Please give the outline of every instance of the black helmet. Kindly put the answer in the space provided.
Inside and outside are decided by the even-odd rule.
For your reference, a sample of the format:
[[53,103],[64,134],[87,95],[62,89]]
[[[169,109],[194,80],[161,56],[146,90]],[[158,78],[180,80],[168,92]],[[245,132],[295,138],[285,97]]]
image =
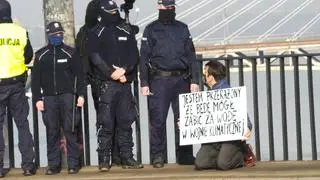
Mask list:
[[10,3],[6,0],[0,0],[0,19],[11,19],[11,8]]

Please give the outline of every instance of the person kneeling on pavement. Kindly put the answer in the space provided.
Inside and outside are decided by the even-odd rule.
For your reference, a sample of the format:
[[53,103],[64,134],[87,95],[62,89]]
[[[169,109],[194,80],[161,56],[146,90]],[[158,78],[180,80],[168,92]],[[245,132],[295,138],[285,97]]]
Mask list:
[[[195,169],[198,170],[212,169],[227,170],[248,166],[245,161],[247,152],[246,145],[245,141],[237,140],[238,141],[233,141],[210,143],[202,144],[201,147],[196,156],[195,165]],[[210,90],[222,89],[226,88],[230,88],[230,86],[226,80],[226,67],[218,61],[210,61],[205,65],[204,74],[204,79],[206,84]],[[247,127],[243,135],[245,138],[249,139],[251,135],[252,124],[248,117]],[[251,152],[251,148],[249,151]]]
[[[76,116],[80,117],[79,110],[74,106],[81,107],[84,105],[84,99],[85,89],[81,65],[72,58],[73,49],[63,43],[63,37],[64,31],[60,22],[52,22],[47,25],[46,31],[48,36],[49,44],[36,52],[35,63],[32,74],[32,89],[33,99],[36,104],[37,110],[42,112],[43,120],[47,130],[47,148],[48,168],[45,174],[50,175],[60,173],[61,167],[60,134],[60,128],[62,125],[67,142],[67,151],[68,173],[73,174],[78,173],[79,169],[79,150],[77,142],[77,127],[80,121]],[[76,95],[78,96],[77,100],[75,99]]]

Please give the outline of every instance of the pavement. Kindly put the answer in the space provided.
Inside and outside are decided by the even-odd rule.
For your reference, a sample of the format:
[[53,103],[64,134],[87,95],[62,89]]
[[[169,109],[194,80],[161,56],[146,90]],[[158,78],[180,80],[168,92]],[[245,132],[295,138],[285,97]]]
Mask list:
[[275,162],[258,162],[255,167],[247,168],[242,168],[226,171],[209,170],[201,171],[195,171],[192,166],[183,166],[172,164],[165,165],[165,167],[160,169],[154,169],[151,165],[147,165],[142,169],[135,170],[131,169],[123,169],[120,167],[112,167],[110,171],[105,173],[100,173],[96,166],[85,167],[81,169],[79,173],[74,175],[68,175],[66,169],[59,174],[51,176],[45,175],[45,168],[41,168],[37,171],[37,175],[29,177],[24,177],[22,174],[21,169],[11,169],[5,179],[30,179],[34,180],[43,179],[45,180],[54,179],[87,180],[87,179],[94,180],[122,180],[126,179],[137,180],[148,180],[146,179],[155,180],[193,180],[202,179],[209,180],[213,179],[217,180],[238,179],[301,179],[320,179],[320,161],[279,161]]

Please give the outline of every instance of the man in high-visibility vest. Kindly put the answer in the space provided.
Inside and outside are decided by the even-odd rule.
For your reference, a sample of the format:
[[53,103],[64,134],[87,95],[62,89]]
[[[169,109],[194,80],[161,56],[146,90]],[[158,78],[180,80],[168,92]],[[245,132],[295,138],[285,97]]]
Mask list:
[[29,123],[27,119],[29,111],[29,105],[25,94],[26,68],[25,64],[27,64],[32,60],[33,52],[26,30],[18,25],[13,23],[11,17],[11,7],[8,1],[4,0],[0,0],[0,177],[4,177],[5,173],[3,169],[3,158],[5,146],[3,136],[3,121],[6,114],[6,108],[11,115],[12,115],[17,127],[19,139],[19,149],[21,153],[22,161],[21,166],[23,170],[23,175],[28,176],[34,175],[36,172],[36,167],[34,163],[35,154],[33,148],[34,147],[31,132],[30,134]]

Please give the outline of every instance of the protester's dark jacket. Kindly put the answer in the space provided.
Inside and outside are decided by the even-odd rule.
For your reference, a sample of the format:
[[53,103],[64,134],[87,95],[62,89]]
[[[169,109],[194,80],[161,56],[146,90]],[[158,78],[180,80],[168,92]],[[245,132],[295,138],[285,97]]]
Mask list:
[[[213,90],[222,89],[228,88],[232,88],[231,87],[226,80],[221,80],[215,84],[212,88],[209,89]],[[247,126],[251,131],[252,129],[252,124],[249,117],[247,119]]]
[[35,62],[32,73],[32,92],[34,100],[41,100],[45,96],[50,96],[57,95],[65,93],[74,93],[75,77],[77,77],[77,89],[76,91],[77,95],[82,96],[85,94],[85,87],[84,83],[83,78],[82,66],[80,62],[76,62],[72,57],[74,49],[64,44],[55,47],[49,44],[39,50],[35,54]]
[[[102,81],[113,81],[111,75],[115,70],[112,65],[126,69],[127,83],[131,83],[136,78],[137,68],[139,54],[137,47],[137,42],[135,38],[135,34],[129,30],[123,22],[119,20],[119,23],[107,25],[99,24],[97,26],[90,30],[88,40],[88,46],[87,50],[90,57],[93,74]],[[100,61],[93,62],[92,60],[96,60],[96,56],[101,57]]]
[[190,33],[187,25],[179,21],[175,21],[172,23],[166,24],[158,20],[156,20],[147,26],[144,31],[140,52],[140,71],[141,87],[149,86],[149,76],[147,63],[151,64],[153,68],[168,71],[180,71],[189,70],[191,74],[191,83],[199,84],[199,66],[197,61],[194,47]]

